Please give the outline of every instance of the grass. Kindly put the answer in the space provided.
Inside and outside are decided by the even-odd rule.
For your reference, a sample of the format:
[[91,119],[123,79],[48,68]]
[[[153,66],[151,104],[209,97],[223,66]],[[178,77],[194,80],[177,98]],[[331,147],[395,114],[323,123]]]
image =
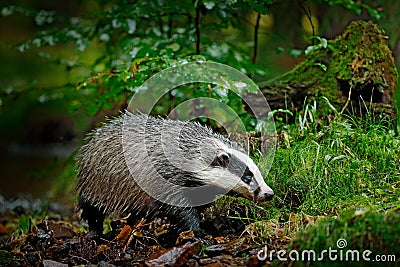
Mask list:
[[[385,122],[368,119],[362,120],[349,116],[336,115],[326,123],[310,118],[307,124],[300,120],[301,124],[283,125],[280,140],[270,172],[266,177],[266,181],[274,190],[276,194],[275,200],[264,205],[266,212],[258,216],[258,220],[280,222],[287,231],[280,238],[289,236],[291,240],[284,249],[312,250],[320,251],[329,247],[336,248],[336,241],[340,238],[345,238],[349,244],[347,248],[363,250],[369,249],[375,253],[395,254],[398,261],[400,257],[400,139],[396,134],[385,127]],[[310,224],[297,220],[297,227],[286,227],[301,215],[316,219]],[[297,262],[297,265],[319,265],[315,262]],[[271,235],[271,232],[259,231],[263,235]],[[324,262],[324,265],[335,265],[335,262]],[[265,171],[262,163],[260,167],[261,173]],[[275,264],[283,263],[275,260]]]

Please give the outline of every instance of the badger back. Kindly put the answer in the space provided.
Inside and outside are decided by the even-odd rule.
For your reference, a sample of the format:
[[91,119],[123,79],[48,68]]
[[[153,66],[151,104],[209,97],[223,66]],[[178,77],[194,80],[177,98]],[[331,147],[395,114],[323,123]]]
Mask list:
[[[182,197],[182,190],[160,184],[160,177],[176,185],[187,187],[192,187],[205,184],[196,178],[196,170],[205,160],[198,160],[199,147],[209,150],[214,147],[211,141],[215,138],[210,130],[197,124],[156,118],[144,115],[138,115],[127,112],[109,121],[102,126],[94,130],[88,135],[86,144],[81,147],[76,157],[78,168],[78,182],[77,187],[80,197],[106,214],[114,211],[125,212],[133,208],[143,207],[145,209],[157,208],[153,196],[164,196],[168,198],[179,199],[182,206],[190,206],[186,198]],[[136,182],[140,181],[140,187]],[[150,193],[151,197],[144,190]]]

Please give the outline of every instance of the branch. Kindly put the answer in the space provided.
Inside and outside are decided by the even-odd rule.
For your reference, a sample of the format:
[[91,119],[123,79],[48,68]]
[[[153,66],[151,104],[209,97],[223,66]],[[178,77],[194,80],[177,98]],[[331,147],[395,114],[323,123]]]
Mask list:
[[200,11],[199,7],[197,7],[195,8],[196,14],[194,20],[196,35],[196,54],[199,55],[200,55],[200,30],[199,25]]
[[[307,6],[307,10],[301,2],[299,2],[300,4],[301,9],[303,10],[309,21],[312,28],[312,36],[315,36],[315,30],[312,20],[312,16],[311,11],[309,6]],[[313,40],[313,45],[314,43],[314,38]]]
[[257,55],[258,43],[258,34],[259,24],[261,16],[261,15],[262,14],[258,13],[256,22],[254,30],[254,45],[252,61],[253,65],[255,63]]
[[173,25],[172,20],[172,16],[169,16],[168,21],[168,38],[171,38],[172,36],[172,23]]

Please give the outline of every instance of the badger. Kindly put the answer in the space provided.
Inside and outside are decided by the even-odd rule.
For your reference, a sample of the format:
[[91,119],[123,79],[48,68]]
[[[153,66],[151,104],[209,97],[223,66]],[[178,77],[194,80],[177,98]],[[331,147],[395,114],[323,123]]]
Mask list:
[[273,198],[274,192],[265,182],[258,168],[253,161],[237,143],[231,141],[196,122],[173,120],[125,111],[89,133],[86,142],[79,150],[76,156],[77,166],[77,184],[78,200],[77,209],[81,211],[81,219],[88,220],[89,230],[99,234],[103,233],[103,222],[106,216],[112,213],[127,214],[149,218],[163,215],[170,218],[171,222],[176,222],[180,230],[193,230],[196,234],[200,232],[199,210],[214,200],[217,195],[228,193],[242,196],[257,202],[262,202]]

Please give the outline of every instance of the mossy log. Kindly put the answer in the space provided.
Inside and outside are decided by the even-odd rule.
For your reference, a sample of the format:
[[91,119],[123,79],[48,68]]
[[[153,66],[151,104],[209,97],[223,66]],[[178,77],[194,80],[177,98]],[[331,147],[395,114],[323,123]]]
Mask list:
[[[324,101],[317,101],[318,107],[318,114],[324,115],[333,107],[339,112],[348,113],[363,117],[367,114],[372,115],[374,119],[387,119],[392,127],[396,126],[397,114],[393,98],[397,81],[397,72],[392,54],[386,43],[387,36],[373,22],[355,21],[348,26],[344,33],[333,40],[319,39],[320,43],[308,48],[309,52],[304,61],[290,71],[272,80],[264,82],[259,85],[272,110],[284,109],[296,113],[303,109],[304,105],[313,100],[324,99]],[[332,106],[330,108],[327,99]]]

